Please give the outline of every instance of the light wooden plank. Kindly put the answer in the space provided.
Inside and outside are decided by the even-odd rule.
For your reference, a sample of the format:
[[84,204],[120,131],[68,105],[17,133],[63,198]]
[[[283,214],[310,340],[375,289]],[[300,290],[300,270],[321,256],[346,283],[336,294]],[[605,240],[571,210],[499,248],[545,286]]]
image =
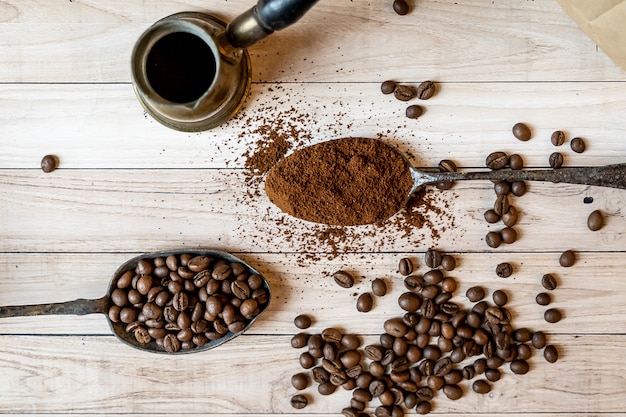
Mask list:
[[[577,264],[569,269],[558,266],[558,252],[545,253],[510,253],[506,254],[454,253],[459,267],[446,275],[456,278],[458,287],[453,300],[466,308],[472,307],[465,297],[466,290],[476,284],[486,288],[489,301],[493,290],[502,289],[508,293],[515,326],[555,333],[596,334],[621,333],[626,324],[626,307],[623,302],[626,283],[623,279],[624,252],[580,252]],[[428,270],[423,261],[423,252],[412,252],[379,254],[361,253],[343,255],[332,260],[303,260],[299,254],[237,254],[257,268],[267,279],[273,292],[269,310],[249,330],[249,334],[296,334],[293,318],[302,313],[310,315],[315,320],[310,332],[319,332],[328,327],[339,327],[350,333],[373,334],[380,333],[384,320],[404,314],[397,304],[397,297],[406,291],[402,278],[397,272],[397,263],[403,257],[408,256],[419,266],[418,273],[424,273]],[[99,253],[59,254],[2,254],[0,265],[0,305],[17,305],[68,301],[77,298],[99,298],[105,294],[112,273],[118,266],[135,254],[125,253],[109,254]],[[86,316],[56,316],[25,318],[8,318],[0,320],[0,334],[111,335],[104,315]],[[563,312],[563,320],[555,324],[547,324],[542,317],[545,308],[534,303],[535,295],[544,290],[539,282],[545,273],[552,273],[558,280],[558,288],[552,292],[552,305]],[[356,300],[359,294],[371,290],[371,280],[381,277],[387,281],[389,290],[388,296],[376,298],[374,309],[368,313],[356,312]],[[343,268],[358,277],[353,289],[341,289],[331,280],[332,272]],[[496,277],[495,266],[505,260],[514,266],[514,275],[507,279]]]
[[[532,1],[515,0],[500,4],[484,0],[476,0],[459,3],[450,0],[419,2],[411,14],[401,17],[394,13],[389,2],[358,1],[348,2],[321,1],[299,22],[250,48],[254,81],[381,81],[386,78],[411,79],[425,77],[448,81],[625,80],[625,73],[594,45],[553,0]],[[228,21],[253,5],[255,1],[239,2],[216,0],[208,4],[198,1],[111,1],[104,4],[97,1],[64,2],[53,8],[44,7],[36,0],[2,2],[0,23],[5,27],[0,38],[0,79],[5,82],[128,82],[130,78],[129,64],[132,48],[141,33],[155,21],[172,13],[189,10],[211,12]]]
[[[272,135],[286,137],[295,144],[303,146],[334,138],[352,136],[383,137],[407,152],[417,166],[435,166],[442,159],[452,159],[461,167],[483,167],[488,153],[497,150],[522,154],[527,166],[547,166],[548,156],[555,151],[564,153],[566,165],[596,165],[624,162],[626,153],[626,128],[623,117],[626,112],[626,83],[443,83],[435,97],[425,102],[412,101],[424,105],[426,112],[419,120],[408,120],[404,114],[407,104],[381,94],[378,83],[320,84],[270,84],[255,85],[244,109],[230,122],[211,131],[191,134],[173,131],[161,125],[143,112],[129,85],[0,85],[0,123],[2,130],[0,141],[0,168],[37,168],[43,155],[53,153],[59,156],[62,168],[206,168],[243,167],[247,159],[244,155],[258,150],[258,142],[272,141]],[[586,139],[587,149],[584,154],[574,154],[567,144],[557,148],[551,145],[549,137],[557,129],[565,130],[568,140],[578,135]],[[532,127],[534,136],[529,142],[519,142],[511,134],[511,127],[520,120]]]
[[[110,337],[49,337],[1,336],[0,361],[3,371],[0,394],[0,411],[6,412],[83,414],[105,409],[109,413],[154,413],[156,409],[161,413],[272,414],[293,413],[288,400],[295,392],[289,381],[291,374],[300,371],[297,359],[299,351],[289,347],[289,338],[284,336],[259,337],[246,335],[212,351],[176,357],[136,352]],[[504,375],[489,395],[483,396],[470,392],[457,402],[449,401],[440,395],[435,398],[435,411],[439,413],[467,412],[488,414],[511,413],[616,413],[623,412],[623,399],[626,394],[622,367],[614,365],[626,347],[624,336],[560,336],[550,339],[560,348],[561,356],[555,364],[546,363],[537,351],[531,361],[531,371],[525,376],[512,375],[507,368],[503,368]],[[327,398],[316,395],[312,386],[304,391],[313,399],[305,412],[315,414],[335,414],[349,403],[350,393],[341,389]]]

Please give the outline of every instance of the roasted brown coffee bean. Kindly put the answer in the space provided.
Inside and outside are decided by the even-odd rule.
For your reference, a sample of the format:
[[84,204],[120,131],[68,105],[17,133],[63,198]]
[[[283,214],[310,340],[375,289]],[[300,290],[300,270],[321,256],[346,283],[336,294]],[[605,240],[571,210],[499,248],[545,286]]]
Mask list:
[[212,261],[211,257],[201,256],[196,256],[190,259],[187,263],[187,268],[192,271],[196,273],[207,269],[210,265]]
[[559,264],[563,267],[570,267],[574,264],[576,260],[576,256],[573,250],[567,250],[560,255],[559,260]]
[[531,358],[533,352],[531,348],[528,344],[522,343],[517,345],[517,358],[520,359],[527,360]]
[[180,340],[173,334],[169,333],[164,337],[163,342],[163,346],[166,351],[170,353],[174,353],[179,351],[181,347]]
[[416,392],[416,394],[420,400],[427,401],[429,401],[433,399],[434,395],[434,393],[432,389],[428,387],[420,387]]
[[488,307],[485,312],[485,318],[490,322],[494,324],[498,324],[505,320],[505,315],[501,309],[497,307]]
[[172,300],[172,304],[175,310],[180,311],[178,312],[185,310],[189,305],[188,295],[184,292],[181,291],[173,295]]
[[[450,160],[441,160],[438,165],[440,172],[456,172],[457,170],[456,164]],[[436,187],[441,190],[447,190],[451,189],[454,184],[454,181],[441,181],[436,183]]]
[[538,294],[537,295],[535,299],[537,304],[545,306],[545,305],[549,305],[551,302],[551,296],[548,294],[544,292]]
[[373,294],[380,297],[386,295],[387,291],[387,286],[385,280],[380,278],[377,278],[372,281],[372,290]]
[[489,231],[485,237],[485,241],[488,246],[494,248],[495,248],[499,247],[502,242],[502,240],[500,234],[496,232],[492,231]]
[[562,130],[557,130],[552,133],[551,137],[551,141],[552,145],[557,146],[562,146],[565,141],[565,134]]
[[479,286],[474,286],[469,288],[466,292],[466,296],[470,302],[476,302],[483,299],[485,296],[485,289]]
[[479,394],[485,394],[490,392],[492,388],[490,383],[487,381],[483,379],[478,379],[480,380],[477,380],[472,383],[472,387],[473,391]]
[[306,396],[301,394],[296,394],[291,398],[290,403],[293,408],[297,409],[301,409],[305,408],[308,404],[308,401]]
[[511,276],[513,271],[513,267],[510,263],[504,262],[505,263],[501,263],[496,266],[496,275],[499,277],[503,278],[507,278]]
[[428,401],[421,401],[416,405],[415,409],[416,413],[421,415],[425,415],[430,413],[432,409],[432,404]]
[[433,285],[437,285],[443,280],[444,276],[441,270],[435,269],[431,269],[433,270],[428,271],[423,275],[423,279],[426,284]]
[[517,239],[517,232],[514,228],[508,227],[504,227],[500,232],[501,239],[503,243],[510,244],[514,243]]
[[564,160],[564,158],[562,154],[558,152],[553,152],[549,157],[549,164],[551,168],[556,169],[561,168],[563,164]]
[[497,215],[501,216],[509,210],[510,204],[509,199],[507,195],[499,195],[495,201],[493,210]]
[[359,417],[360,413],[359,410],[355,409],[351,407],[347,407],[341,410],[343,411],[341,412],[344,417]]
[[341,354],[340,361],[344,368],[350,368],[355,366],[359,364],[361,360],[361,354],[356,350],[348,350]]
[[324,369],[320,366],[315,366],[311,371],[313,380],[317,383],[320,384],[326,382],[328,382],[330,378],[330,374]]
[[511,191],[511,185],[512,184],[507,181],[499,181],[494,184],[494,192],[495,192],[497,196],[509,194]]
[[139,313],[138,310],[132,307],[125,307],[120,310],[119,317],[120,321],[127,324],[136,321]]
[[300,354],[299,359],[300,366],[305,369],[309,369],[315,366],[316,361],[314,357],[308,352],[304,352]]
[[583,139],[579,137],[574,137],[570,142],[570,146],[573,151],[577,153],[582,153],[584,152],[586,147],[585,143]]
[[510,364],[510,368],[513,373],[522,375],[528,373],[529,369],[530,369],[529,365],[527,361],[522,359],[514,359]]
[[297,328],[302,329],[306,329],[310,327],[312,322],[310,317],[306,315],[302,314],[297,316],[296,316],[294,320],[294,324]]
[[410,8],[406,0],[394,0],[393,5],[393,9],[396,14],[400,15],[404,15],[408,14]]
[[411,105],[406,108],[405,112],[405,116],[408,118],[412,119],[416,119],[420,117],[424,112],[424,108],[422,106],[418,105]]
[[357,311],[362,312],[368,312],[372,310],[373,306],[373,298],[371,294],[372,293],[367,292],[360,295],[357,299],[356,305]]
[[134,330],[134,336],[138,343],[143,344],[147,344],[148,342],[149,344],[152,339],[148,331],[145,327],[139,326]]
[[385,332],[395,337],[401,337],[405,335],[407,331],[407,327],[400,318],[393,318],[385,321],[383,325]]
[[42,159],[40,164],[41,168],[44,173],[49,173],[57,169],[59,162],[58,157],[54,155],[45,155]]
[[551,323],[555,323],[561,320],[562,316],[561,312],[558,309],[554,308],[550,308],[544,312],[544,318],[547,322]]
[[259,309],[257,300],[251,299],[247,299],[242,302],[239,308],[241,314],[245,318],[249,320],[258,315]]
[[470,380],[474,378],[476,374],[476,373],[475,369],[473,365],[465,365],[467,366],[463,367],[462,373],[463,379]]
[[406,258],[402,258],[399,263],[398,270],[399,271],[401,275],[406,276],[410,275],[413,271],[413,265],[410,259]]
[[533,333],[531,341],[532,345],[537,349],[541,349],[546,346],[547,340],[546,336],[543,332],[539,331],[537,331]]
[[318,391],[321,395],[325,395],[324,396],[333,394],[336,390],[337,387],[330,382],[328,381],[329,382],[324,382],[318,385]]
[[366,406],[365,402],[360,401],[354,398],[351,398],[350,403],[350,407],[358,411],[362,411],[364,410]]
[[240,281],[233,281],[231,284],[231,292],[234,296],[238,298],[238,299],[245,300],[250,297],[251,293],[251,291],[246,282]]
[[113,290],[110,297],[111,301],[117,306],[120,307],[124,307],[128,302],[128,297],[127,292],[123,290],[118,288],[118,289]]
[[463,394],[463,391],[461,387],[457,385],[451,384],[443,386],[443,392],[449,400],[457,400],[461,398]]
[[495,382],[499,380],[502,376],[501,372],[497,369],[490,368],[485,371],[485,376],[487,380],[491,382]]
[[492,294],[492,298],[494,302],[497,306],[504,306],[508,301],[508,297],[506,293],[501,290],[497,290]]
[[520,197],[524,195],[526,193],[527,189],[526,183],[523,181],[513,181],[511,184],[511,191],[515,196]]
[[322,339],[323,340],[327,342],[332,342],[338,344],[340,344],[343,334],[341,331],[335,328],[327,328],[322,331],[321,335]]
[[[258,275],[257,274],[253,274],[248,277],[248,285],[250,289],[256,292],[257,290],[265,292],[265,290],[261,287],[263,286],[263,282],[262,278]],[[263,304],[265,303],[260,303]]]
[[[212,278],[213,278],[219,281],[223,281],[229,279],[232,274],[232,270],[229,264],[224,263],[224,264],[216,264],[212,272]],[[180,267],[179,269],[179,275],[180,273]]]
[[492,223],[496,223],[501,220],[501,216],[496,213],[494,209],[490,209],[486,211],[485,210],[484,216],[485,220],[489,223],[494,224]]
[[369,359],[373,361],[380,361],[382,358],[384,354],[384,350],[381,346],[377,345],[367,345],[364,349],[365,356]]
[[485,164],[488,168],[494,170],[498,170],[504,168],[508,164],[509,156],[504,152],[498,151],[492,153],[488,155],[486,159]]
[[382,380],[379,379],[372,381],[369,387],[369,390],[373,397],[378,397],[386,391],[386,386],[385,384]]
[[386,80],[388,81],[384,81],[381,85],[381,92],[386,95],[394,92],[396,88],[396,84],[395,82],[391,80]]
[[142,275],[137,281],[136,286],[136,290],[142,295],[147,295],[153,285],[153,280],[152,276],[148,275]]
[[[325,359],[333,360],[337,359],[338,355],[338,348],[336,344],[332,343],[325,343],[322,349],[322,354]],[[315,356],[317,355],[312,355]]]
[[[450,358],[448,357],[443,357],[445,358],[438,359],[433,368],[434,375],[443,377],[444,376],[448,374],[452,369],[452,363]],[[440,354],[441,356],[441,351]]]
[[518,154],[513,154],[509,156],[509,167],[513,170],[520,170],[524,167],[523,158]]
[[427,100],[429,99],[435,94],[436,90],[436,86],[434,82],[430,81],[425,81],[421,83],[420,84],[417,89],[417,97],[422,100]]
[[544,350],[544,357],[548,362],[553,363],[557,361],[558,359],[558,352],[557,348],[553,345],[547,345]]
[[588,217],[587,221],[587,225],[590,231],[597,231],[601,229],[603,227],[604,223],[604,217],[601,211],[599,210],[594,210]]
[[410,275],[404,279],[404,284],[406,288],[413,292],[420,293],[426,285],[426,284],[422,277],[417,275]]
[[396,88],[393,93],[395,98],[401,101],[408,101],[416,97],[417,93],[415,89],[413,87],[406,85],[397,85]]
[[510,205],[508,211],[503,214],[501,218],[506,227],[510,227],[514,226],[517,222],[518,218],[518,211],[515,207]]
[[544,274],[541,280],[541,283],[544,288],[548,290],[552,290],[556,289],[557,285],[557,282],[555,277],[551,274]]
[[346,348],[349,349],[357,349],[361,344],[361,342],[360,337],[354,334],[344,334],[341,340],[341,345]]
[[456,267],[456,259],[452,256],[447,254],[442,256],[441,263],[441,268],[446,271],[453,271]]
[[344,288],[351,288],[354,284],[354,280],[353,276],[349,273],[345,271],[341,270],[339,270],[333,274],[334,281],[340,286]]
[[420,296],[412,292],[405,292],[398,297],[398,304],[404,311],[413,312],[417,311],[421,304],[421,300]]
[[512,131],[513,135],[519,140],[522,141],[528,141],[531,137],[531,131],[529,127],[525,124],[523,123],[517,123],[513,126]]

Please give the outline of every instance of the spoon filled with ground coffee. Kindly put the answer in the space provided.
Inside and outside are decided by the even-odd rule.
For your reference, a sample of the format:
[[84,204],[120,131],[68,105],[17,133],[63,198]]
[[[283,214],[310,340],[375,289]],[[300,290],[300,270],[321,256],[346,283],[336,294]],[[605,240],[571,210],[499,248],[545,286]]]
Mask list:
[[71,314],[78,315],[101,313],[106,315],[113,333],[123,342],[133,347],[147,351],[172,354],[197,352],[213,348],[233,339],[247,330],[268,307],[270,299],[269,284],[253,267],[229,253],[212,250],[186,250],[175,252],[165,252],[146,254],[132,258],[119,267],[113,276],[106,295],[94,300],[81,299],[58,303],[0,307],[0,318],[23,316]]
[[323,224],[348,226],[378,223],[390,217],[405,207],[409,197],[424,185],[461,180],[546,181],[620,188],[626,188],[626,164],[592,167],[572,167],[555,169],[513,170],[508,169],[476,172],[441,172],[437,169],[418,169],[413,167],[401,151],[379,139],[359,138],[343,138],[324,142],[295,151],[277,164],[269,171],[265,184],[265,190],[271,202],[288,214],[304,220]]

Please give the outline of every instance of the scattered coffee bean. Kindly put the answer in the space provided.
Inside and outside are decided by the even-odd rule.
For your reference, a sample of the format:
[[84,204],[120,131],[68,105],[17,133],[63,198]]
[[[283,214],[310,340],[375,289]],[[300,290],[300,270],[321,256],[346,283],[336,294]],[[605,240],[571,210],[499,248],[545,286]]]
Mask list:
[[490,392],[492,388],[490,383],[486,380],[482,379],[480,379],[473,382],[472,387],[473,391],[480,394],[485,394]]
[[501,239],[503,243],[510,244],[514,243],[517,239],[517,232],[514,228],[508,227],[504,227],[500,232]]
[[485,289],[480,286],[474,286],[469,288],[466,292],[466,296],[470,302],[476,302],[482,300],[485,296]]
[[494,190],[497,196],[509,194],[511,191],[511,185],[512,184],[507,181],[499,181],[494,184]]
[[388,81],[384,81],[381,85],[381,92],[386,95],[391,94],[395,91],[396,87],[396,83],[395,82],[391,80],[386,80]]
[[555,277],[551,274],[544,274],[541,280],[541,283],[544,288],[551,291],[552,290],[556,289],[557,285],[557,282]]
[[563,155],[559,152],[553,152],[549,157],[549,164],[551,168],[556,169],[561,168],[563,164],[564,160],[564,159]]
[[417,94],[415,89],[413,87],[406,85],[397,85],[393,93],[395,98],[401,101],[408,101],[416,97]]
[[506,293],[501,290],[497,290],[493,293],[492,297],[494,302],[497,306],[504,306],[508,301],[508,297]]
[[[441,160],[438,165],[439,171],[442,172],[456,172],[457,168],[456,164],[450,160]],[[443,190],[448,190],[452,188],[455,182],[451,181],[440,181],[435,184],[438,189]]]
[[422,106],[418,105],[411,105],[406,108],[405,113],[406,117],[412,119],[416,119],[420,117],[424,112],[424,108]]
[[551,137],[551,141],[552,145],[557,146],[557,147],[562,145],[565,141],[565,134],[563,131],[557,130],[552,133]]
[[553,363],[557,361],[558,359],[558,352],[557,348],[553,345],[546,345],[544,351],[544,357],[548,362]]
[[520,197],[522,196],[526,193],[527,189],[526,183],[523,181],[513,181],[511,184],[511,191],[515,196]]
[[496,223],[501,220],[501,216],[497,214],[494,210],[495,209],[490,209],[486,211],[485,210],[484,216],[485,220],[489,223],[494,224],[492,223]]
[[446,397],[451,400],[457,400],[461,398],[463,394],[463,391],[461,387],[457,385],[449,384],[451,385],[445,385],[443,388],[443,392]]
[[545,306],[545,305],[549,305],[551,302],[551,296],[548,294],[544,292],[543,292],[536,295],[536,299],[535,299],[537,304]]
[[485,163],[488,168],[494,170],[498,170],[504,168],[508,163],[509,157],[505,152],[497,151],[498,152],[493,152],[487,156]]
[[427,100],[431,98],[435,93],[436,87],[434,82],[430,81],[424,81],[418,86],[417,91],[417,97],[422,100]]
[[[449,255],[445,254],[447,255],[442,256],[441,263],[441,268],[446,271],[453,271],[456,267],[456,260],[453,256]],[[455,290],[450,291],[451,292]],[[445,290],[448,291],[450,290]]]
[[499,195],[496,200],[494,204],[494,208],[493,209],[496,214],[500,216],[508,211],[510,207],[510,203],[507,195]]
[[488,246],[494,248],[495,248],[499,247],[502,241],[500,234],[496,232],[492,231],[489,231],[485,237],[485,241]]
[[518,211],[515,207],[510,205],[508,210],[502,216],[502,221],[506,226],[510,227],[514,226],[517,222],[518,218]]
[[357,300],[356,305],[357,311],[362,312],[368,312],[372,310],[373,306],[373,300],[372,295],[368,292],[369,293],[364,293],[359,296]]
[[294,320],[294,324],[297,328],[302,329],[306,329],[310,327],[312,322],[311,318],[309,316],[302,314],[303,315],[298,315]]
[[531,137],[531,133],[530,129],[526,124],[522,123],[517,123],[513,126],[512,131],[513,135],[519,140],[522,141],[528,141]]
[[510,364],[510,368],[513,373],[521,375],[528,373],[529,369],[530,369],[529,365],[527,361],[522,359],[514,359]]
[[523,158],[518,154],[511,154],[509,157],[509,167],[513,170],[520,170],[524,167]]
[[544,333],[540,331],[536,331],[532,336],[531,341],[532,345],[537,349],[541,349],[545,346],[546,346],[547,339],[545,334]]
[[440,251],[431,248],[427,250],[424,257],[425,263],[428,267],[432,269],[437,268],[441,265],[442,259],[442,254]]
[[559,264],[563,267],[570,267],[574,265],[576,258],[576,256],[573,250],[567,250],[560,255],[559,260]]
[[552,323],[556,323],[560,321],[562,317],[562,316],[561,312],[557,309],[553,308],[550,308],[544,312],[544,318],[547,322]]
[[409,6],[406,0],[394,0],[393,5],[393,9],[396,14],[400,15],[404,15],[408,14],[409,10]]
[[309,379],[306,373],[298,373],[298,374],[294,374],[291,378],[291,382],[293,387],[298,390],[303,390],[307,387],[309,383]]
[[406,276],[410,275],[413,271],[413,265],[410,259],[408,258],[402,258],[399,263],[398,269],[401,275]]
[[587,225],[590,231],[597,231],[601,229],[603,227],[604,223],[604,217],[601,211],[599,210],[594,210],[588,217],[587,221]]
[[507,278],[511,276],[513,271],[513,268],[511,264],[506,262],[505,262],[498,264],[496,267],[496,275],[499,277],[503,278]]
[[354,284],[354,280],[353,276],[349,273],[345,271],[341,270],[334,272],[333,276],[335,283],[343,288],[351,288]]
[[54,155],[46,155],[42,158],[41,163],[41,168],[44,173],[49,173],[55,170],[58,166],[58,157]]
[[574,137],[570,142],[570,146],[573,151],[577,153],[582,153],[584,152],[586,147],[585,143],[583,139],[579,137]]
[[308,404],[308,402],[307,397],[301,394],[296,394],[298,395],[294,395],[291,399],[291,406],[296,409],[301,409],[305,408]]
[[381,297],[387,294],[387,286],[384,279],[378,278],[377,278],[372,281],[372,291],[374,295]]
[[432,406],[430,402],[428,401],[420,401],[416,406],[415,410],[417,414],[424,415],[428,414],[432,411]]

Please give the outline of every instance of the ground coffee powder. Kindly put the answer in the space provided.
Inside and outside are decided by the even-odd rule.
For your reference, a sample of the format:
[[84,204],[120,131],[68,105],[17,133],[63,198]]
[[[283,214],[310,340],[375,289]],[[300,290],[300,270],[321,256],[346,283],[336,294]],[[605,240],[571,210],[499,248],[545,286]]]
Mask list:
[[408,164],[398,152],[381,140],[360,138],[342,138],[321,143],[298,150],[293,153],[272,168],[267,177],[265,185],[266,192],[271,201],[283,211],[297,218],[323,224],[349,226],[377,223],[390,217],[404,206],[413,183]]

